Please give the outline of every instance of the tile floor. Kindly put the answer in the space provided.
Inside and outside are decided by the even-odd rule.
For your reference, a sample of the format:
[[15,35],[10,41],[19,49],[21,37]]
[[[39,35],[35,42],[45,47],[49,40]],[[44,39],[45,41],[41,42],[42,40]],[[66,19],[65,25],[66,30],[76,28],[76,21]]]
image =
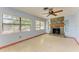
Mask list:
[[75,52],[79,51],[79,46],[73,39],[69,38],[65,38],[62,36],[57,36],[48,34],[44,34],[46,35],[42,35],[31,39],[25,41],[12,46],[7,47],[2,49],[0,49],[0,52]]

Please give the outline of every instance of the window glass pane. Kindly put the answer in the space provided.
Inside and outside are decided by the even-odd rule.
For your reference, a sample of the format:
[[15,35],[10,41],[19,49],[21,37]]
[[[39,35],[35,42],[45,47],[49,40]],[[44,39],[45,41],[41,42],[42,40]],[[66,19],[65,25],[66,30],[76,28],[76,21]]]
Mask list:
[[39,30],[44,29],[45,23],[44,25],[44,21],[42,21],[36,20],[36,30]]
[[18,32],[20,31],[20,22],[19,17],[12,16],[3,14],[3,33],[7,33]]
[[18,17],[6,14],[3,14],[3,18],[6,19],[17,19]]
[[19,25],[20,24],[20,20],[16,19],[18,20],[13,20],[13,24],[18,24]]
[[20,24],[20,20],[18,19],[13,19],[15,20],[11,19],[3,19],[3,23],[10,24]]
[[44,29],[44,23],[45,22],[41,21],[41,29]]
[[12,20],[4,19],[3,18],[3,23],[9,24],[12,23]]
[[19,32],[20,30],[19,29],[19,25],[13,25],[12,28],[13,28],[13,32]]
[[2,31],[2,23],[0,21],[0,34]]
[[21,28],[22,31],[30,31],[30,26],[26,25],[22,25]]
[[40,30],[41,23],[39,22],[41,21],[36,20],[36,30]]
[[11,15],[3,14],[3,18],[9,18],[9,19],[13,17]]
[[3,25],[4,27],[3,33],[10,33],[15,32],[19,32],[19,25],[4,25],[6,24]]
[[32,23],[30,19],[22,18],[21,21],[21,30],[24,31],[30,31],[31,29],[31,25]]
[[22,18],[21,23],[22,24],[32,25],[31,24],[31,20],[29,19]]

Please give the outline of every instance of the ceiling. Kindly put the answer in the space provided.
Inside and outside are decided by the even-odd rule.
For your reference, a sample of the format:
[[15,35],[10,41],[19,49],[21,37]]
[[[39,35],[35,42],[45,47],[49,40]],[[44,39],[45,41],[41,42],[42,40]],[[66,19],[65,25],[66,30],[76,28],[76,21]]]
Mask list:
[[[44,18],[46,18],[46,19],[55,17],[57,16],[52,16],[54,15],[47,17],[45,16],[48,14],[43,14],[48,12],[49,11],[44,11],[43,8],[45,7],[14,7],[14,9],[16,9],[22,11],[26,13],[28,13],[32,15]],[[78,12],[79,10],[79,8],[77,7],[53,7],[54,10],[60,10],[60,9],[64,10],[64,11],[60,13],[59,12],[57,17],[62,16],[66,16],[74,14]]]

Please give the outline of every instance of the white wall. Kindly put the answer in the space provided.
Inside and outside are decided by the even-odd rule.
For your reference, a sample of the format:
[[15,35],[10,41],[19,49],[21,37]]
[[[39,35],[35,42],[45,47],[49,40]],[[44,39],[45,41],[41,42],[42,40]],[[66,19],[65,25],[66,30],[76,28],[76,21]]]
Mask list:
[[76,14],[68,16],[65,17],[65,29],[64,27],[65,32],[64,30],[66,36],[70,37],[74,37],[75,38],[79,41],[79,13],[77,14]]
[[[46,23],[46,20],[42,18],[37,17],[23,12],[16,10],[12,8],[2,8],[1,6],[0,11],[0,22],[2,19],[2,13],[6,13],[12,15],[14,15],[20,17],[24,17],[28,18],[32,20],[32,27],[30,32],[26,31],[28,32],[21,32],[9,34],[0,34],[0,47],[3,46],[8,45],[8,44],[16,42],[21,40],[26,39],[29,37],[32,37],[40,34],[45,33],[45,29],[43,30],[36,31],[35,28],[35,20],[39,20],[38,19],[42,21],[45,21]],[[20,37],[21,35],[21,39]]]
[[49,25],[50,24],[51,24],[50,18],[46,20],[46,33],[50,33],[51,29]]

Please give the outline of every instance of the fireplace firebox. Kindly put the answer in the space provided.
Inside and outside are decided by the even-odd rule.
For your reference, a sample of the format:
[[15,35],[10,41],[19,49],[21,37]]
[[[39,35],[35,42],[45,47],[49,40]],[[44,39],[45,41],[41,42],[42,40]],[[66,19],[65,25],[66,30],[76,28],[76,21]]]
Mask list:
[[60,28],[53,28],[52,32],[54,33],[52,34],[60,34]]

